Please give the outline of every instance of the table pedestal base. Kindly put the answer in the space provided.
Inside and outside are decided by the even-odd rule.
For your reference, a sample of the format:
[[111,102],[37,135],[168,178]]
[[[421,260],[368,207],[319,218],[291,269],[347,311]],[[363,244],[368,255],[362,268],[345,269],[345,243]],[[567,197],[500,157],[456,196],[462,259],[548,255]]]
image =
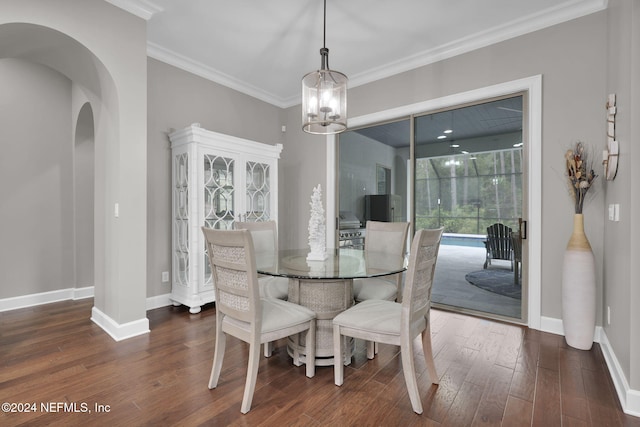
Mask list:
[[[332,320],[336,315],[354,305],[352,279],[327,280],[323,279],[305,279],[289,278],[289,301],[306,307],[314,311],[317,315],[316,326],[316,366],[330,366],[334,365],[333,342],[333,329]],[[288,353],[293,357],[294,349],[298,349],[300,353],[299,363],[305,363],[305,338],[303,333],[288,338]]]

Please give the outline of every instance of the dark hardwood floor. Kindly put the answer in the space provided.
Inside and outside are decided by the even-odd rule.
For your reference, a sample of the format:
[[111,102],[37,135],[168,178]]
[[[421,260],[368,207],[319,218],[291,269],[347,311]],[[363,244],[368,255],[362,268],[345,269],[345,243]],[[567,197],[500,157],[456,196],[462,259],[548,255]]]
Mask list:
[[412,411],[401,370],[398,348],[382,345],[375,360],[366,360],[364,344],[359,342],[353,364],[346,368],[343,387],[333,385],[333,368],[319,366],[313,379],[305,378],[304,366],[294,367],[287,354],[284,341],[279,341],[271,359],[262,358],[251,412],[242,416],[240,409],[247,364],[247,345],[230,337],[218,389],[208,390],[207,384],[212,362],[214,339],[215,307],[207,306],[200,314],[190,315],[184,307],[166,307],[147,312],[152,333],[117,343],[89,320],[93,300],[63,302],[0,313],[0,401],[13,403],[22,413],[0,413],[0,426],[64,425],[155,426],[167,425],[308,426],[465,426],[469,425],[540,426],[640,426],[640,419],[623,414],[598,345],[587,352],[569,348],[562,337],[517,326],[436,310],[432,311],[432,331],[435,360],[441,384],[433,387],[426,378],[424,360],[417,362],[424,413],[419,416]]

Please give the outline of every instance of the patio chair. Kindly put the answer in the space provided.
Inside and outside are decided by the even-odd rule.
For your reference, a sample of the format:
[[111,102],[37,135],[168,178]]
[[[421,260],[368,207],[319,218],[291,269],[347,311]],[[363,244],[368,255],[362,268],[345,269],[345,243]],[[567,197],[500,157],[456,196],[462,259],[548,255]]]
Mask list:
[[485,242],[486,252],[486,259],[483,268],[487,269],[492,260],[504,260],[511,261],[511,269],[513,272],[513,249],[511,237],[512,229],[499,222],[487,227],[487,238]]

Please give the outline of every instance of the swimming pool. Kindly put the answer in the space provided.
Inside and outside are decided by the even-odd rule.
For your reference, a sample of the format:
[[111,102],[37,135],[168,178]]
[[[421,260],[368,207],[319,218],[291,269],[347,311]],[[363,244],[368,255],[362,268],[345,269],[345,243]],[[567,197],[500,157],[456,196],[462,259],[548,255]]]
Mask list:
[[463,246],[485,248],[484,241],[486,240],[486,236],[482,235],[458,234],[450,233],[452,234],[444,233],[440,244],[444,245]]

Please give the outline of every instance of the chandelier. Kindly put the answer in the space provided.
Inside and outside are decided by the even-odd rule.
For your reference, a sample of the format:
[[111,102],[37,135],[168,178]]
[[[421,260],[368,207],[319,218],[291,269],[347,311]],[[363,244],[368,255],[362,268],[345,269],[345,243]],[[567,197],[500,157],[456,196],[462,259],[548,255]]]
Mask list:
[[347,88],[348,78],[342,72],[329,70],[329,50],[326,46],[326,0],[324,0],[323,46],[320,50],[321,60],[321,66],[319,70],[308,73],[302,78],[302,131],[313,134],[335,134],[347,130]]

